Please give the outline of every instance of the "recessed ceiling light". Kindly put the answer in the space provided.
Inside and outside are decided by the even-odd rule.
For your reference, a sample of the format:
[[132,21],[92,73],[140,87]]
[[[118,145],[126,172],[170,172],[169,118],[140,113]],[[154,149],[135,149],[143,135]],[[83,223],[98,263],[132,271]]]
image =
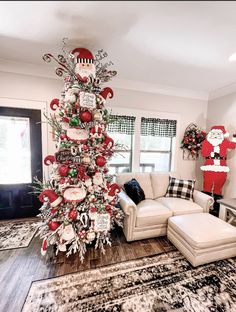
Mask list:
[[236,61],[236,52],[232,54],[228,59],[228,60],[232,62],[232,61]]

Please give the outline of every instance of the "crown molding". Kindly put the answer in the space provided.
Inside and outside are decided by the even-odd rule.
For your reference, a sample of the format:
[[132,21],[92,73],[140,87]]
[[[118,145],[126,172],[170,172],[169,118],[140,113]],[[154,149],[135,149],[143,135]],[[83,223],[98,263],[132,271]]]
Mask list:
[[230,84],[214,90],[209,93],[209,101],[212,100],[217,99],[217,98],[225,96],[236,92],[236,82]]
[[[130,90],[143,92],[157,94],[187,98],[202,100],[208,101],[209,96],[208,92],[202,91],[197,91],[193,90],[174,87],[160,84],[156,84],[139,81],[135,81],[124,79],[116,78],[109,84],[115,88]],[[53,79],[58,79],[53,69],[52,65],[50,66],[42,61],[42,64],[34,64],[26,62],[19,62],[0,58],[0,71],[9,73],[25,75]]]
[[112,86],[116,88],[131,90],[150,93],[157,94],[187,98],[202,100],[208,101],[208,96],[209,96],[208,92],[202,91],[197,91],[189,89],[179,88],[166,85],[149,83],[141,81],[133,81],[125,79],[121,79],[117,78],[112,82]]
[[19,62],[0,58],[0,71],[3,72],[11,73],[16,74],[27,75],[31,76],[47,78],[56,79],[57,77],[54,71],[53,72],[53,67],[52,65],[50,66],[42,62],[42,64],[34,64],[26,62]]

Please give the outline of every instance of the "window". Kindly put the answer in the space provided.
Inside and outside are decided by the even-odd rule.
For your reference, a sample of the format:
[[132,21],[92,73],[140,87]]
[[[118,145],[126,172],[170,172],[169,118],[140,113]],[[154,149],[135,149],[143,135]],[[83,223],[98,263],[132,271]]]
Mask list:
[[132,151],[133,141],[134,129],[135,117],[129,116],[115,115],[111,115],[111,121],[108,126],[108,134],[113,138],[114,142],[118,144],[114,155],[109,162],[110,171],[109,169],[110,174],[113,174],[125,172],[130,172],[132,169]]
[[176,135],[176,120],[172,120],[151,118],[147,118],[141,117],[141,131],[140,154],[140,172],[162,171],[166,172],[171,169],[171,157],[173,142],[173,140]]

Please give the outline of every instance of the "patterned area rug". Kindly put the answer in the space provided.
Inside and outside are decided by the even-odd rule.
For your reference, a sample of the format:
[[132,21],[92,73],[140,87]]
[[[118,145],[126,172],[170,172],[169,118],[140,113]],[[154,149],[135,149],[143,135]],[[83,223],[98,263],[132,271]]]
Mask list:
[[37,223],[33,221],[8,221],[6,222],[0,222],[0,250],[13,249],[17,248],[28,247],[37,230]]
[[48,311],[53,312],[79,312],[103,312],[108,311],[116,312],[120,311],[127,312],[165,312],[170,311],[207,312],[205,311],[231,312],[236,311],[236,259],[224,260],[210,264],[194,268],[188,263],[178,251],[175,251],[159,255],[121,263],[100,268],[40,281],[34,282],[32,284],[22,311],[25,312],[36,311],[44,312]]

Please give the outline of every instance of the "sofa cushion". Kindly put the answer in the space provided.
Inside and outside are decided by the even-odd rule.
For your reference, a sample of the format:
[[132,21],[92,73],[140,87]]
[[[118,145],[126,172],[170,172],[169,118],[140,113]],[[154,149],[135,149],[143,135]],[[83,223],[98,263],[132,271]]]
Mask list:
[[169,173],[155,172],[151,173],[150,173],[153,192],[154,198],[158,198],[164,196],[165,196],[169,183]]
[[157,202],[165,206],[172,211],[173,215],[189,214],[194,213],[198,213],[203,212],[203,208],[201,207],[197,204],[191,201],[188,201],[184,199],[178,198],[165,197],[161,197],[161,198],[156,199]]
[[132,179],[124,184],[124,187],[127,194],[134,202],[136,205],[142,201],[143,200],[145,200],[145,195],[143,190],[140,186],[136,179]]
[[193,201],[193,195],[195,183],[195,180],[185,180],[177,179],[173,177],[170,177],[169,179],[169,183],[166,194],[165,196],[168,197],[180,198]]
[[138,173],[123,173],[118,175],[116,180],[118,184],[122,187],[123,187],[125,183],[129,181],[133,178],[134,178],[137,180],[144,192],[146,200],[147,199],[153,199],[153,191],[151,182],[150,173],[140,173],[136,172]]
[[160,203],[154,200],[146,199],[138,204],[137,207],[137,211],[136,226],[139,227],[154,226],[152,225],[166,224],[169,217],[172,216],[172,212],[166,207],[164,206]]

